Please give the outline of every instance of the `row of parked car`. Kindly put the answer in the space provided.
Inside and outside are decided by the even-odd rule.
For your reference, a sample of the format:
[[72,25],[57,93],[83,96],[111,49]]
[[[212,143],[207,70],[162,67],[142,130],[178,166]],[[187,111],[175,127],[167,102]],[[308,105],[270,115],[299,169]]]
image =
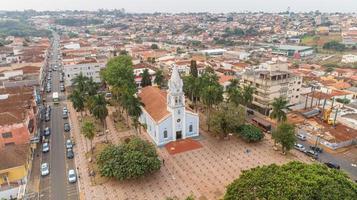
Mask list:
[[[295,143],[294,146],[294,148],[304,153],[308,156],[312,157],[314,159],[318,159],[319,154],[323,153],[323,149],[322,148],[317,146],[318,145],[313,146],[309,146],[309,150],[308,148],[307,150],[303,144]],[[326,162],[324,163],[327,167],[335,169],[340,169],[340,166],[337,164],[330,162]],[[308,140],[307,139],[305,135],[301,134],[297,134],[296,136],[299,140],[304,141]]]
[[[42,145],[42,153],[46,153],[50,151],[50,147],[48,138],[50,137],[51,133],[51,129],[48,127],[46,127],[43,132],[43,136],[48,139],[45,139]],[[74,144],[71,139],[67,139],[64,145],[65,145],[66,149],[66,156],[69,160],[74,158],[73,146]],[[40,168],[41,174],[42,176],[46,176],[50,174],[50,167],[48,163],[42,163]],[[68,181],[71,183],[75,183],[77,180],[77,176],[75,170],[71,169],[68,172]],[[68,109],[65,107],[63,107],[63,111],[62,115],[63,119],[67,119],[68,117]],[[66,121],[64,124],[64,132],[70,132],[70,124]],[[47,105],[46,110],[46,116],[51,114],[51,107]]]

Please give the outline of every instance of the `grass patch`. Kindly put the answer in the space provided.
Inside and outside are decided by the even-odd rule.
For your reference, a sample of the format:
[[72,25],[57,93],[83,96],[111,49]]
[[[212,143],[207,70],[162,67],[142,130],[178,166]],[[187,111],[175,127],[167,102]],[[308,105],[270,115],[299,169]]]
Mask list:
[[330,34],[328,35],[322,35],[306,36],[301,39],[301,44],[308,46],[316,46],[321,47],[327,42],[329,42],[333,40],[340,42],[342,41],[342,38],[340,34]]
[[113,122],[114,120],[115,127],[118,132],[121,132],[129,130],[130,128],[127,126],[126,121],[122,115],[118,112],[113,112],[112,117]]
[[93,151],[93,157],[91,153],[92,152],[87,152],[85,156],[88,160],[92,157],[91,163],[90,161],[88,164],[88,169],[89,167],[88,173],[92,171],[95,173],[95,176],[90,176],[91,184],[92,185],[100,185],[105,183],[110,180],[110,178],[101,176],[99,170],[98,166],[96,162],[96,159],[103,150],[110,144],[102,143],[97,143],[94,148]]
[[100,121],[96,119],[92,116],[88,115],[84,116],[83,115],[83,119],[82,122],[87,121],[92,122],[95,126],[95,131],[98,133],[103,132],[104,128],[103,130],[103,126]]

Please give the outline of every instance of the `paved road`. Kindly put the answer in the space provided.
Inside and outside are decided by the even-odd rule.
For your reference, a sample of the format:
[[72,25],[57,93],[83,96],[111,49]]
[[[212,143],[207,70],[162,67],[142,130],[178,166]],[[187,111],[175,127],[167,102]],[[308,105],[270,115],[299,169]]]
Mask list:
[[[62,117],[62,110],[65,105],[64,101],[66,97],[65,98],[65,94],[60,92],[60,83],[59,79],[60,73],[59,71],[53,71],[51,74],[52,89],[51,93],[47,93],[46,102],[52,107],[51,114],[51,118],[50,122],[47,122],[45,126],[51,127],[50,146],[50,152],[42,155],[42,163],[45,162],[49,163],[50,167],[50,176],[42,177],[40,183],[40,199],[63,200],[78,200],[78,189],[77,184],[69,184],[67,178],[67,174],[69,169],[76,169],[75,164],[73,159],[71,160],[67,159],[66,156],[65,140],[70,138],[70,132],[64,132],[64,124],[65,120]],[[59,63],[58,58],[59,51],[55,48],[54,48],[50,63],[52,64]],[[52,92],[59,92],[60,96],[60,102],[58,105],[54,105],[52,101]],[[58,41],[56,41],[54,46],[58,45]],[[57,39],[57,36],[54,37]]]
[[[352,163],[353,161],[346,159],[343,155],[343,153],[337,153],[335,154],[327,152],[324,152],[319,154],[318,161],[322,163],[329,162],[331,162],[340,165],[341,169],[345,171],[353,180],[357,180],[357,167],[354,167],[353,164],[357,164],[357,163]],[[311,148],[308,147],[316,145],[315,144],[315,141],[305,141],[297,140],[297,143],[303,144],[307,150]],[[303,132],[301,129],[300,131],[303,133]],[[319,145],[320,147],[323,145]]]

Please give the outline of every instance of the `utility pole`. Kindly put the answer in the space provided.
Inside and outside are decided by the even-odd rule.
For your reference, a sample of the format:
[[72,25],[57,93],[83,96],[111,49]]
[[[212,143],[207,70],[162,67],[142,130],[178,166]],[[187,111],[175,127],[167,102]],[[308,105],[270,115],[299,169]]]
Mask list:
[[336,122],[338,111],[339,111],[337,107],[336,110],[333,123],[333,127],[336,127]]
[[325,97],[323,106],[322,111],[321,119],[323,119],[324,113],[325,111],[326,99]]
[[312,92],[311,101],[310,108],[312,108],[314,98],[315,88],[316,87],[312,86]]

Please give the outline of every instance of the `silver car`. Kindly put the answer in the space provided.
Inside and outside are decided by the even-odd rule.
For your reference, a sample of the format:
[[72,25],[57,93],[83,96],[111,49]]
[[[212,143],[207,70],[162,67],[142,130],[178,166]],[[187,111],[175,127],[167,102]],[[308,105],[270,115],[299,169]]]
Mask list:
[[42,176],[45,176],[49,175],[50,172],[49,165],[48,163],[43,163],[42,162],[41,167],[40,171]]
[[302,152],[306,151],[305,150],[305,147],[301,144],[295,143],[294,146],[294,148]]
[[68,172],[68,179],[69,183],[74,183],[78,180],[77,179],[76,173],[74,169],[70,169]]

